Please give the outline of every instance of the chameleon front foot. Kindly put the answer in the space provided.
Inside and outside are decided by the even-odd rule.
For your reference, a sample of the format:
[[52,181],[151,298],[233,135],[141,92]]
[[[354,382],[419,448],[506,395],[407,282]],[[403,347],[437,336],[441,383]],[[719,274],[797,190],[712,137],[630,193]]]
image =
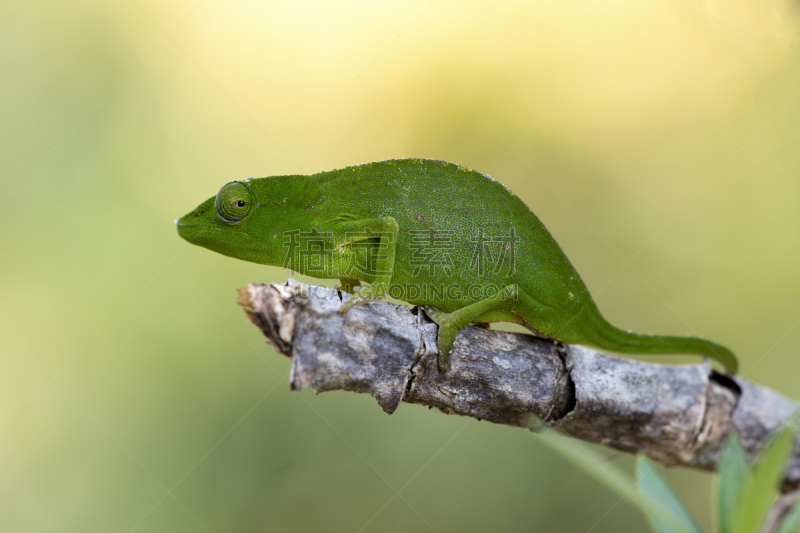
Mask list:
[[358,293],[351,298],[347,301],[342,303],[339,309],[339,314],[344,314],[354,307],[359,304],[364,303],[364,300],[359,298]]
[[425,305],[424,309],[427,315],[439,326],[438,331],[438,348],[439,352],[438,361],[438,367],[441,372],[446,372],[450,367],[450,354],[459,328],[454,322],[452,315],[431,307]]
[[360,280],[353,278],[340,278],[340,286],[334,287],[338,290],[346,292],[350,294],[355,294],[361,287]]
[[385,292],[381,286],[370,285],[365,287],[362,286],[358,292],[351,298],[347,301],[342,303],[339,309],[339,313],[344,314],[354,307],[372,301],[379,300]]

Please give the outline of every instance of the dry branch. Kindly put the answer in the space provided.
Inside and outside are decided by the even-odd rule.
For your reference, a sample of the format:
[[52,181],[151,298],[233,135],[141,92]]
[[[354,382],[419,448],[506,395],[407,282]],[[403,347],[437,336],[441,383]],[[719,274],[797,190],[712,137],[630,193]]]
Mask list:
[[[752,459],[773,431],[789,421],[799,406],[776,392],[736,376],[723,376],[705,364],[668,366],[612,357],[578,345],[566,345],[528,335],[468,327],[460,330],[451,355],[452,368],[444,374],[437,369],[437,327],[422,311],[379,301],[358,307],[343,315],[336,312],[347,293],[288,280],[287,284],[251,285],[241,290],[239,303],[244,306],[251,321],[261,329],[276,349],[292,358],[290,382],[294,391],[308,386],[320,391],[345,390],[372,394],[385,412],[392,414],[402,402],[425,404],[448,414],[457,414],[514,426],[532,427],[543,422],[570,436],[632,453],[643,452],[659,463],[713,470],[723,441],[732,428],[738,431]],[[790,491],[800,484],[800,448],[798,444],[786,473],[783,490]]]

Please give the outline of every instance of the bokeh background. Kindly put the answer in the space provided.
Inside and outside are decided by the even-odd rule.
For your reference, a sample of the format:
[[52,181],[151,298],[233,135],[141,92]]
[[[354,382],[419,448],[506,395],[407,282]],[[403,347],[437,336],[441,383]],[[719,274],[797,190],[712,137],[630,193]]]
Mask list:
[[[800,96],[800,10],[796,1],[582,0],[511,2],[436,0],[327,2],[183,1],[138,0],[0,2],[0,530],[12,532],[511,531],[620,532],[647,528],[639,513],[541,445],[527,432],[404,405],[387,417],[370,397],[348,393],[289,392],[289,360],[273,351],[235,303],[236,289],[250,282],[284,281],[288,273],[219,256],[178,239],[173,222],[232,179],[325,170],[398,156],[444,159],[492,174],[529,204],[563,246],[611,322],[634,330],[707,336],[731,347],[740,356],[742,375],[800,401]],[[713,475],[672,469],[665,474],[706,528],[714,521],[710,506]],[[629,469],[629,456],[609,459]],[[688,357],[647,360],[697,362]]]

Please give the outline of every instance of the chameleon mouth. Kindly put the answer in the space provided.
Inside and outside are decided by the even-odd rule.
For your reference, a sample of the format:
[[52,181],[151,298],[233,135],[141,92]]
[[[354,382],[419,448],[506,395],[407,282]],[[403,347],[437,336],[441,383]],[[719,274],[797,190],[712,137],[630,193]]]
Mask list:
[[238,232],[232,229],[208,226],[203,226],[191,224],[184,224],[176,223],[179,232],[179,234],[182,228],[203,229],[211,230],[224,231],[229,231]]
[[213,221],[197,222],[178,219],[175,223],[179,236],[187,242],[221,254],[258,263],[263,263],[264,252],[259,245],[259,241],[242,228],[237,229],[215,226]]
[[217,227],[209,225],[203,225],[185,221],[182,219],[176,219],[175,223],[179,236],[185,240],[195,244],[199,244],[205,240],[213,241],[212,232],[246,233],[243,231],[225,227]]

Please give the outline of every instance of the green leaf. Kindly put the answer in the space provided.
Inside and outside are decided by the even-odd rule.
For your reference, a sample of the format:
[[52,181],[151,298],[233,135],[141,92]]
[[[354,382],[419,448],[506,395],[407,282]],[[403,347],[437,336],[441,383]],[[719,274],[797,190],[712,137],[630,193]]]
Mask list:
[[[692,520],[690,526],[661,502],[652,498],[649,492],[640,491],[638,486],[630,477],[615,466],[607,462],[576,441],[559,435],[552,431],[547,431],[536,435],[538,439],[552,450],[582,469],[584,472],[634,506],[639,508],[646,516],[651,515],[658,519],[658,524],[664,527],[660,529],[655,529],[656,533],[702,533],[700,529],[695,526]],[[650,524],[655,525],[651,518]]]
[[[700,528],[692,516],[658,472],[654,463],[644,455],[638,455],[637,460],[637,477],[640,493],[650,502],[658,502],[681,524],[686,531],[701,532]],[[656,511],[654,514],[646,513],[646,517],[655,531],[671,532],[677,530],[672,528],[670,523],[665,522]]]
[[800,530],[800,498],[798,498],[793,507],[786,516],[778,529],[775,533],[798,533]]
[[629,502],[636,505],[636,497],[633,493],[637,492],[633,480],[615,466],[605,461],[589,450],[572,439],[558,435],[553,431],[545,431],[536,434],[537,438],[551,449],[577,466],[597,481]]
[[742,499],[746,490],[751,476],[747,454],[736,431],[731,431],[720,454],[718,465],[719,478],[718,507],[720,529],[721,533],[733,533]]
[[796,428],[791,425],[780,430],[770,441],[762,452],[752,472],[752,476],[743,495],[734,532],[739,533],[758,533],[761,524],[765,516],[775,499],[787,459],[793,448]]

